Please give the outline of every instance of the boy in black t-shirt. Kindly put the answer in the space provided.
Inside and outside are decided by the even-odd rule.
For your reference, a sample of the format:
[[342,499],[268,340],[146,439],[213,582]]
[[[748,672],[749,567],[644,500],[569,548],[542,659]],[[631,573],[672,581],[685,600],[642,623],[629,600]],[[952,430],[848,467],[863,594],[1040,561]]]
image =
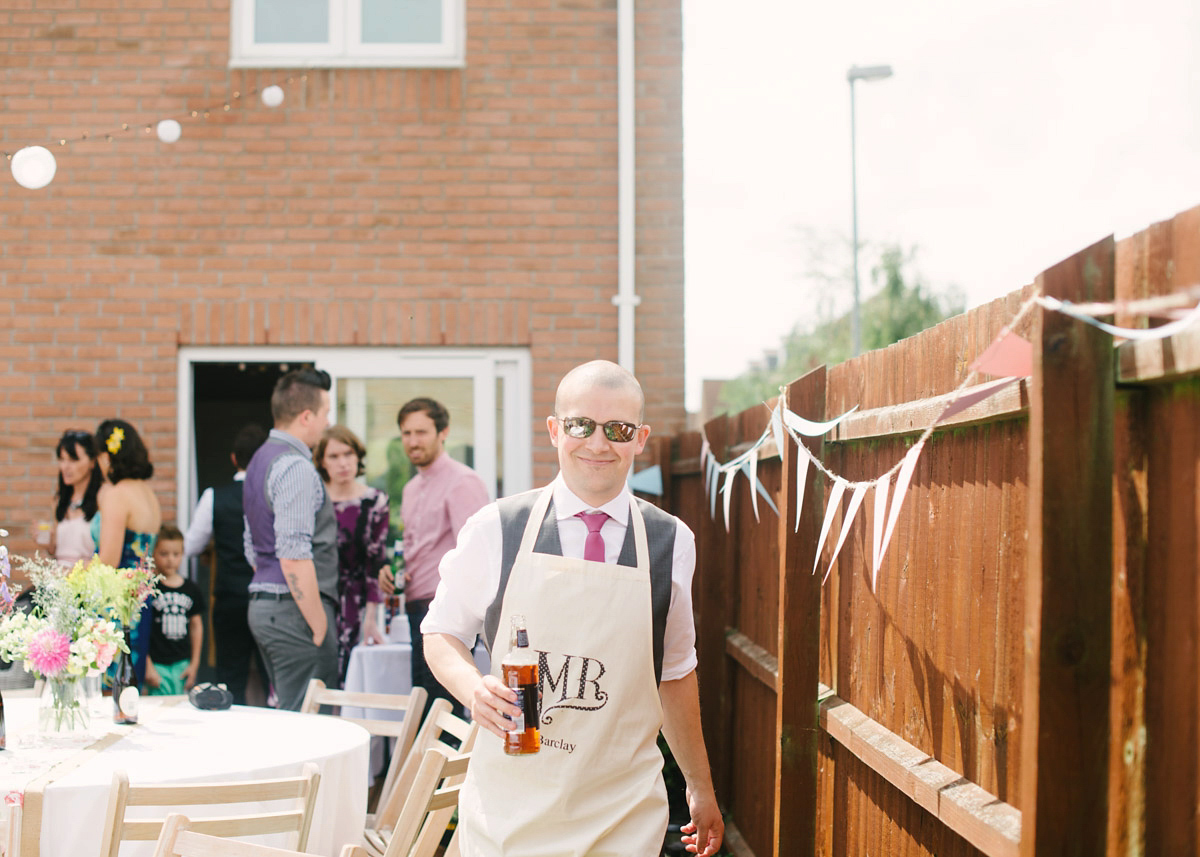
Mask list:
[[152,695],[183,694],[194,685],[202,651],[203,624],[201,618],[204,608],[202,593],[197,585],[179,573],[184,553],[184,537],[175,526],[164,525],[158,534],[153,556],[156,570],[162,577],[158,585],[160,594],[152,600],[153,620],[145,678],[145,684]]

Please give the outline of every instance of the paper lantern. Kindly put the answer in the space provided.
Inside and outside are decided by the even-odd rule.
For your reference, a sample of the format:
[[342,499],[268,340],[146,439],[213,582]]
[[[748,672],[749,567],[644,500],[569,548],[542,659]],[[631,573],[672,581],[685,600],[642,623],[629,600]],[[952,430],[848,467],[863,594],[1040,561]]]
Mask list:
[[35,190],[47,186],[54,178],[56,171],[56,160],[50,151],[40,146],[23,147],[13,155],[11,161],[11,170],[14,178],[22,187]]
[[274,108],[280,106],[284,100],[284,93],[281,87],[277,85],[272,85],[263,89],[261,95],[261,99],[264,105],[270,108]]
[[176,142],[181,138],[182,130],[180,123],[173,119],[166,119],[159,122],[156,127],[157,136],[163,143],[172,144]]

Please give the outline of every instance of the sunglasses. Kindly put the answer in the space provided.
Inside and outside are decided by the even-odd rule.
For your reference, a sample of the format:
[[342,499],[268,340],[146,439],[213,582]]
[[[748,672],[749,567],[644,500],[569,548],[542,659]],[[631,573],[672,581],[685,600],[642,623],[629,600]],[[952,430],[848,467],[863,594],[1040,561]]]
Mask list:
[[599,425],[602,429],[605,437],[611,442],[626,443],[634,440],[640,427],[639,425],[623,421],[613,420],[600,424],[588,417],[572,417],[566,418],[556,417],[559,421],[565,434],[576,439],[584,439],[590,437]]

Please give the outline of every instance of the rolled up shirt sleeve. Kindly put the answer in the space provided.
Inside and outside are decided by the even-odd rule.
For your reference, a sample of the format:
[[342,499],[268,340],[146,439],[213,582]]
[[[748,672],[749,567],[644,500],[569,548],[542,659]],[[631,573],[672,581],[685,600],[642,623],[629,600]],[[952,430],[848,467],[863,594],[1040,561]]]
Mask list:
[[319,475],[310,462],[299,456],[285,455],[279,457],[272,466],[268,479],[268,494],[272,500],[275,535],[275,553],[280,559],[312,560],[312,544],[318,501],[323,498],[324,490]]
[[213,527],[213,513],[214,497],[213,490],[210,486],[204,490],[199,499],[193,514],[192,520],[184,537],[184,552],[187,557],[195,556],[202,552],[208,544],[212,535]]

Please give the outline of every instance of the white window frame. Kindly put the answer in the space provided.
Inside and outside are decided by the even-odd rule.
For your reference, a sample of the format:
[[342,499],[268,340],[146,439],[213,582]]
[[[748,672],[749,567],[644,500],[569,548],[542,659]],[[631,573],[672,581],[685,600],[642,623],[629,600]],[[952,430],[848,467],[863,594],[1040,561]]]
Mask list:
[[460,67],[465,66],[465,0],[442,0],[442,42],[437,44],[421,43],[362,43],[361,38],[361,0],[329,0],[328,43],[255,43],[254,38],[255,0],[233,0],[231,8],[231,46],[229,67],[237,68],[417,67],[421,68]]
[[[177,521],[185,532],[198,498],[193,409],[194,399],[192,366],[198,363],[311,363],[335,376],[330,400],[337,402],[337,385],[339,378],[438,377],[472,377],[476,383],[474,422],[475,446],[496,449],[496,434],[503,431],[505,491],[508,496],[532,488],[532,362],[529,350],[521,348],[437,349],[405,348],[258,346],[186,346],[179,349],[177,371],[177,505]],[[492,496],[496,485],[495,461],[486,462],[477,454],[477,470]],[[503,414],[504,426],[494,424],[496,379],[504,379],[506,406]],[[337,412],[331,412],[331,423]]]

